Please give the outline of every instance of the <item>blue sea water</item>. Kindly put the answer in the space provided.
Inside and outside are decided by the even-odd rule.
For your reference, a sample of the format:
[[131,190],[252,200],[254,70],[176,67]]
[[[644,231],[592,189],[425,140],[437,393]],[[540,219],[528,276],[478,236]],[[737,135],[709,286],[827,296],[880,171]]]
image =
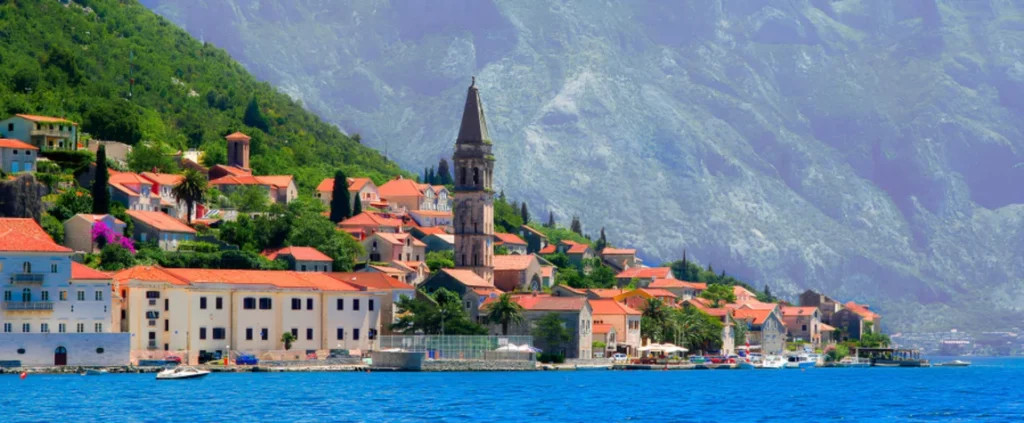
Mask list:
[[31,375],[23,380],[16,375],[0,375],[0,422],[172,421],[176,422],[267,421],[454,421],[477,422],[510,421],[552,422],[639,421],[682,422],[849,422],[897,421],[902,422],[1024,422],[1024,359],[974,358],[972,368],[890,368],[735,371],[618,371],[482,373],[273,373],[213,374],[201,380],[156,381],[153,374],[88,376],[62,375]]

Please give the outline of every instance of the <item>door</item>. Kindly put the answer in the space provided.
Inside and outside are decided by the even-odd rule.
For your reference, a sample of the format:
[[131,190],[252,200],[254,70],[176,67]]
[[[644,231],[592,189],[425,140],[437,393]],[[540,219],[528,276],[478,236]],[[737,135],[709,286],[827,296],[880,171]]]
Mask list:
[[54,364],[56,366],[61,366],[67,364],[67,352],[66,347],[60,346],[55,349]]

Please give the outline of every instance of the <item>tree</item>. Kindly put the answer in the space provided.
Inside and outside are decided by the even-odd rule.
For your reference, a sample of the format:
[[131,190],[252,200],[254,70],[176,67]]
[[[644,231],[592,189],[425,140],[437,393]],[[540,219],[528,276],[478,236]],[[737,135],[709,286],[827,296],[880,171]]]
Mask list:
[[553,211],[549,211],[549,217],[547,225],[548,228],[553,228],[557,225],[556,224],[553,214]]
[[453,181],[447,160],[444,158],[440,158],[437,168],[437,184],[444,185],[449,185],[453,183]]
[[348,184],[346,175],[342,170],[337,170],[334,176],[334,185],[332,193],[332,199],[330,203],[330,220],[336,224],[352,216],[350,205],[350,196],[348,190]]
[[527,205],[528,204],[524,201],[521,206],[521,212],[520,210],[521,217],[523,224],[528,224],[529,222],[529,213]]
[[571,221],[570,230],[575,233],[582,236],[582,226],[579,220],[578,216],[573,216]]
[[206,188],[208,184],[206,177],[196,170],[189,168],[184,173],[183,178],[179,184],[173,187],[172,192],[173,196],[186,204],[187,212],[187,221],[191,226],[193,213],[196,204],[204,201],[206,193]]
[[715,308],[721,307],[728,303],[732,303],[736,301],[735,294],[731,286],[720,284],[709,284],[706,290],[704,290],[699,296],[710,301],[710,307]]
[[397,332],[410,334],[414,333],[431,334],[466,335],[479,335],[487,333],[486,329],[470,320],[463,307],[460,297],[453,292],[440,288],[432,294],[419,295],[414,298],[404,296],[395,304],[400,316],[390,327]]
[[110,206],[110,195],[108,185],[109,175],[106,158],[105,146],[102,143],[98,148],[96,156],[96,166],[93,184],[91,188],[92,198],[92,214],[108,214]]
[[616,273],[611,268],[600,263],[600,259],[596,259],[597,263],[591,267],[591,271],[587,276],[591,281],[591,285],[596,288],[613,288],[616,284]]
[[91,134],[98,139],[118,141],[134,145],[142,139],[141,118],[140,108],[132,102],[117,98],[94,98],[89,99],[90,104],[83,116],[82,130]]
[[261,111],[258,103],[255,97],[253,97],[247,106],[244,114],[243,123],[248,126],[259,129],[266,133],[269,133],[269,126],[267,121]]
[[245,185],[236,187],[230,195],[231,202],[239,212],[262,212],[266,211],[269,205],[270,201],[266,187],[255,185]]
[[55,242],[62,245],[64,241],[64,227],[62,223],[54,217],[52,215],[44,213],[41,219],[41,226],[53,240]]
[[485,322],[502,326],[502,335],[508,336],[509,324],[515,324],[517,325],[525,323],[524,309],[520,304],[516,302],[511,293],[504,293],[493,302],[485,306],[483,310],[486,314]]
[[607,242],[605,233],[605,229],[603,226],[600,231],[600,235],[598,240],[595,244],[594,250],[599,253],[604,250],[607,246]]
[[362,213],[362,205],[361,200],[359,195],[355,195],[354,202],[352,207],[352,211],[351,215],[356,216]]
[[557,352],[564,344],[572,339],[572,334],[566,327],[563,321],[557,313],[552,312],[545,315],[536,321],[536,325],[532,332],[533,336],[542,342],[548,352]]
[[427,253],[426,256],[425,261],[431,272],[433,274],[444,268],[455,268],[454,259],[454,254],[453,250],[444,250],[442,251],[432,251]]
[[427,180],[426,183],[431,185],[435,185],[436,183],[436,179],[435,175],[434,170],[433,168],[428,168]]
[[135,145],[129,153],[127,159],[129,168],[136,172],[151,172],[155,170],[160,172],[169,173],[177,173],[178,167],[172,156],[166,153],[163,144],[158,142],[151,142],[147,141]]
[[285,350],[290,350],[293,344],[296,340],[296,336],[290,332],[284,332],[281,337],[281,342],[284,344]]
[[115,271],[133,266],[133,256],[129,249],[118,243],[107,243],[100,252],[100,269],[107,271]]
[[69,189],[58,196],[54,206],[49,213],[62,222],[79,213],[90,213],[94,203],[88,193],[83,190]]

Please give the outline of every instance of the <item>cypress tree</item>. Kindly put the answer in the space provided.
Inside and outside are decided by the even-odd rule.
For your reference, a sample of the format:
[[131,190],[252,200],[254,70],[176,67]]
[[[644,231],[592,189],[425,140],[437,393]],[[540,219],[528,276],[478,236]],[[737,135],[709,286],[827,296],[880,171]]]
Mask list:
[[243,123],[248,126],[260,129],[265,133],[269,133],[269,125],[259,108],[259,106],[255,97],[253,97],[247,107],[244,114]]
[[553,212],[551,211],[549,211],[549,218],[547,226],[550,228],[554,228],[556,224],[553,216]]
[[524,201],[521,206],[521,216],[523,223],[524,224],[530,223],[529,222],[529,213],[527,205],[528,204]]
[[343,171],[339,170],[335,173],[333,192],[332,190],[332,199],[330,205],[330,218],[332,222],[337,223],[351,216],[350,201],[347,178]]
[[354,216],[358,215],[362,213],[362,206],[360,197],[357,192],[352,208],[352,214],[350,215]]
[[570,227],[570,230],[575,233],[582,236],[582,227],[580,222],[578,216],[573,216]]
[[437,183],[443,185],[448,185],[453,183],[453,181],[447,160],[442,157],[439,161],[437,168],[437,176],[438,180]]
[[105,146],[101,144],[98,149],[96,157],[96,172],[91,190],[93,202],[92,214],[108,214],[110,205],[110,195],[108,188],[109,173],[107,167]]
[[607,247],[607,243],[604,226],[600,231],[600,235],[598,240],[595,245],[595,251],[600,252]]
[[434,169],[432,168],[428,168],[428,174],[427,183],[431,185],[436,185],[437,183]]

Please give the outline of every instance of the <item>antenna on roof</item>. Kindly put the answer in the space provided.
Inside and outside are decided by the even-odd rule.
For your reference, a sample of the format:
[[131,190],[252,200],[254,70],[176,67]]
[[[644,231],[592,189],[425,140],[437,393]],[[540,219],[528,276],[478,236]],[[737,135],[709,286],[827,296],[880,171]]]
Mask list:
[[472,78],[471,81],[471,88],[474,87],[475,87],[475,75],[470,77]]

